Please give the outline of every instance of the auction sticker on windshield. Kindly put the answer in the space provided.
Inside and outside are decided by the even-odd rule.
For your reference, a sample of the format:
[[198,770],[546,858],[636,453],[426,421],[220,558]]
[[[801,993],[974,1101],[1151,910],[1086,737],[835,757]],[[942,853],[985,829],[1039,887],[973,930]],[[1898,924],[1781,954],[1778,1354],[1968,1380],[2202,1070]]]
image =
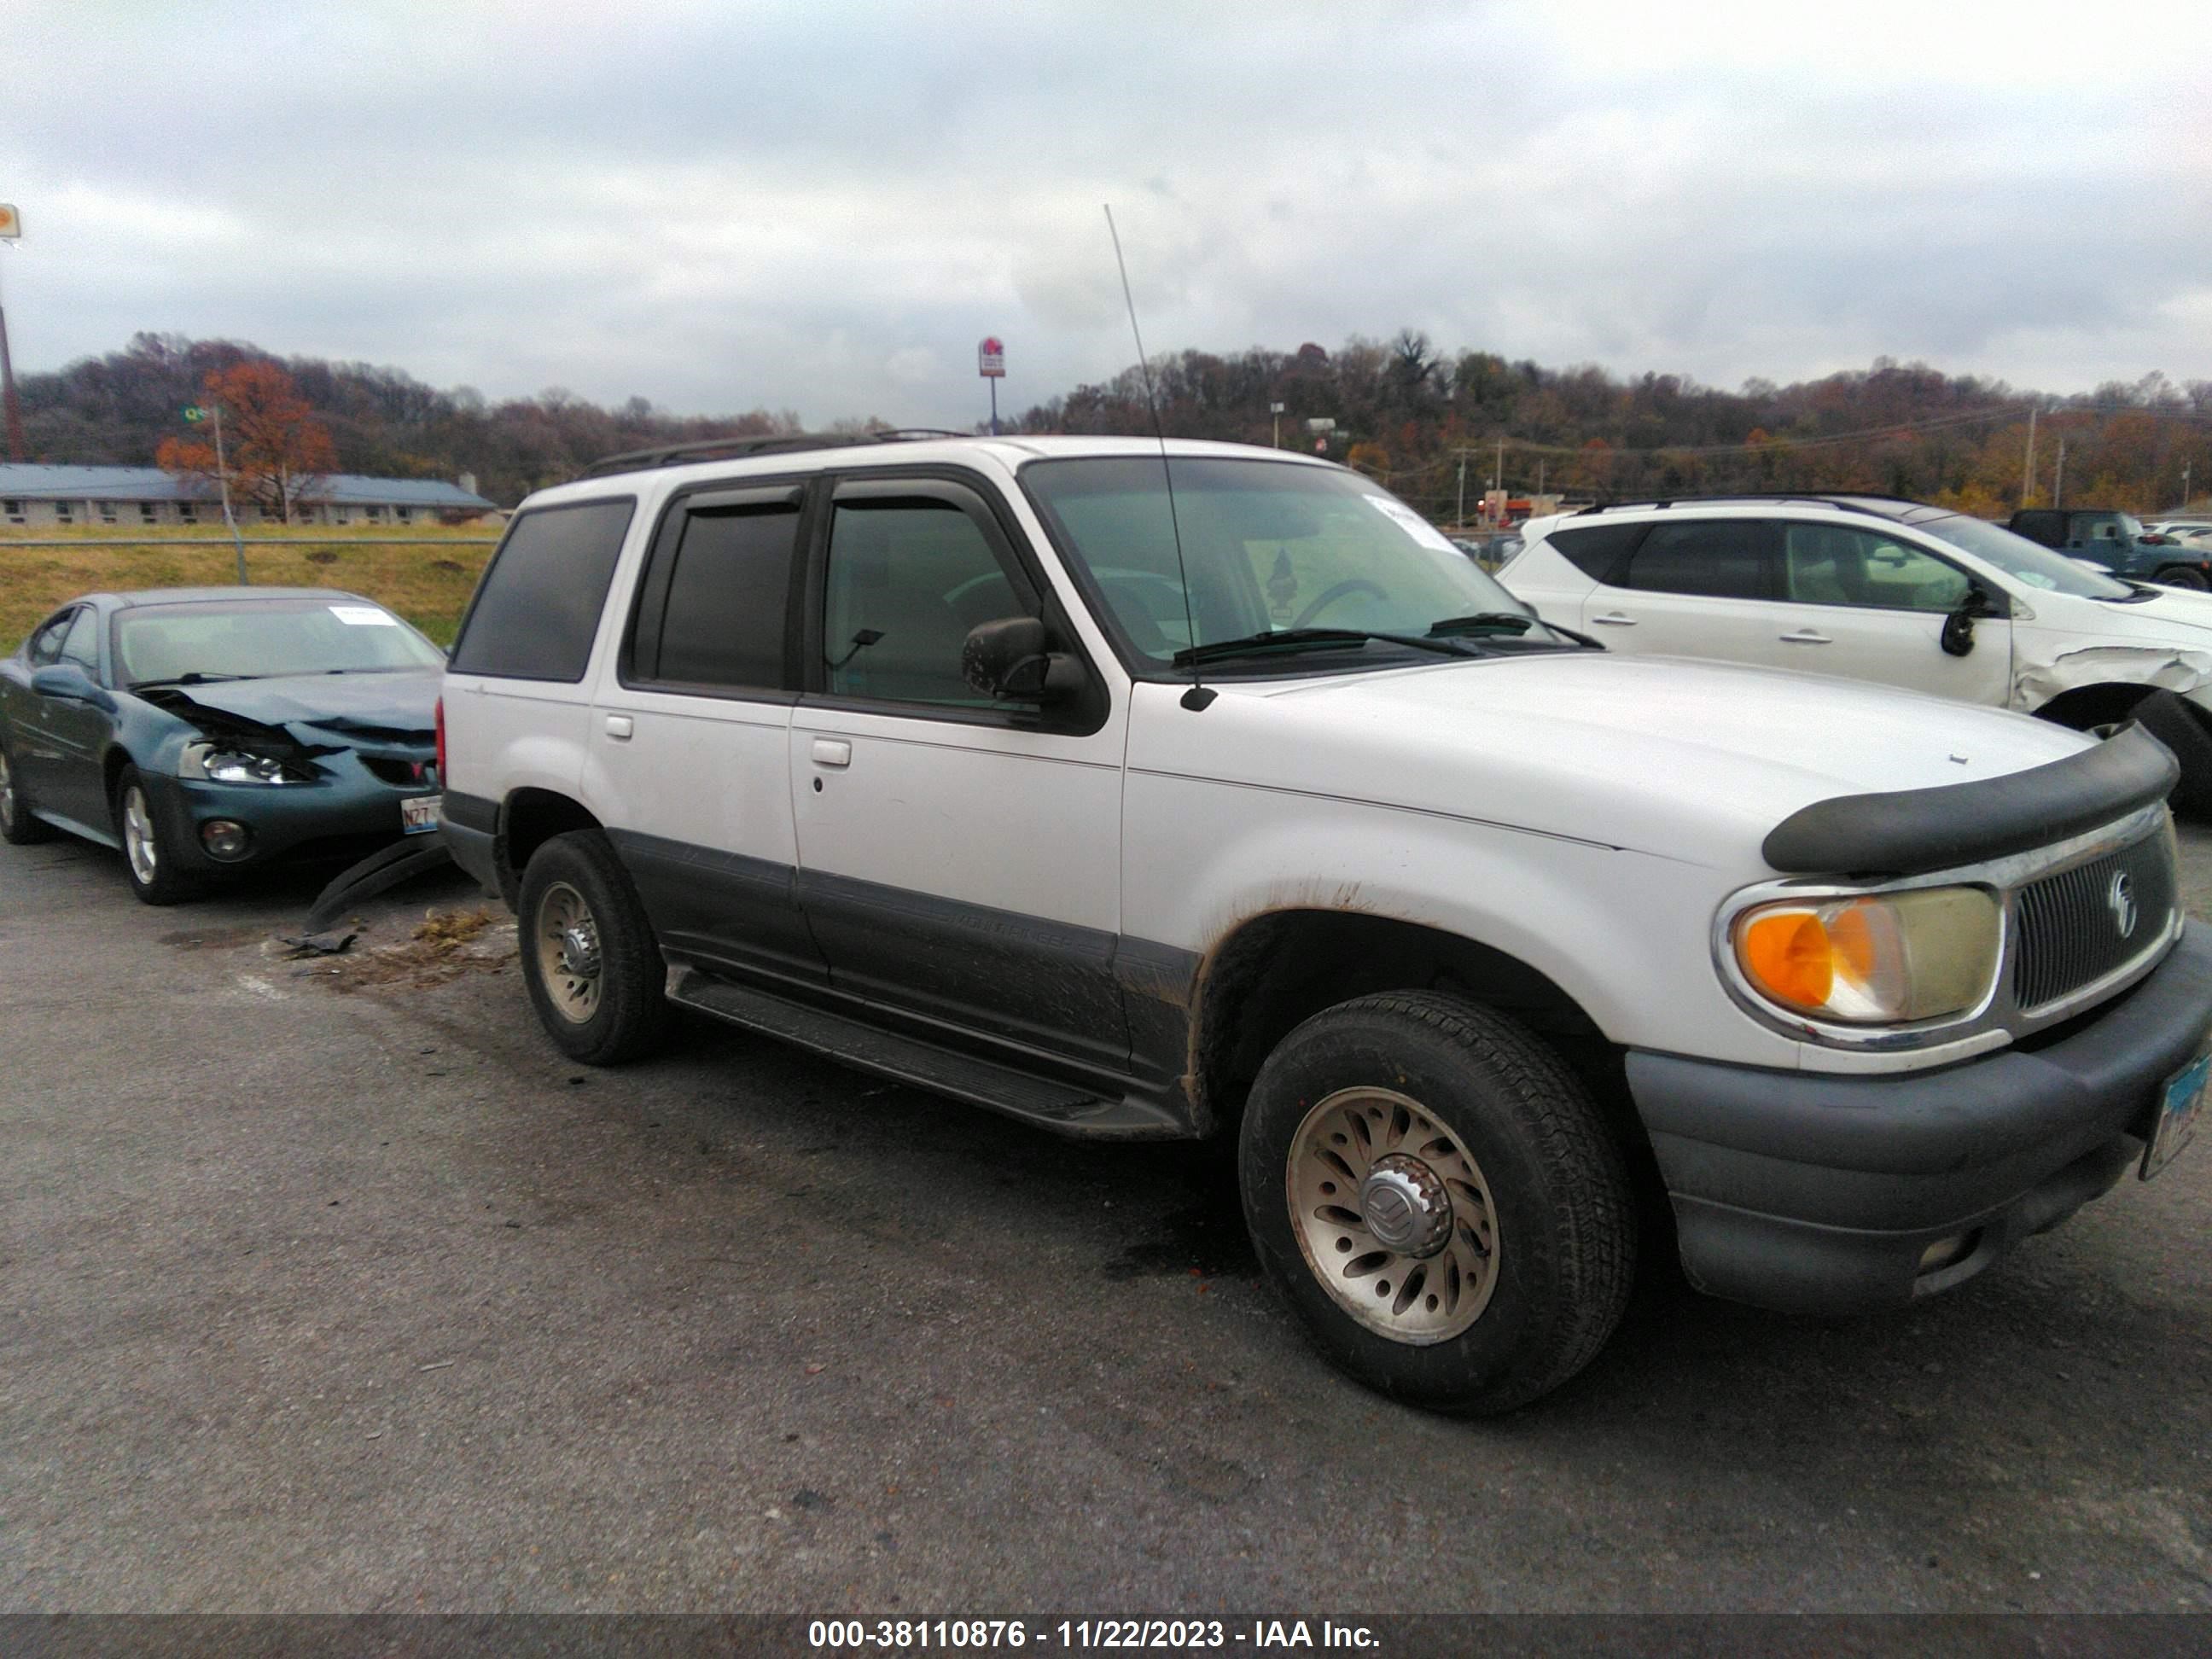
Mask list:
[[2161,1100],[2158,1118],[2140,1170],[2140,1179],[2148,1180],[2155,1175],[2192,1139],[2209,1076],[2212,1076],[2212,1052],[2202,1054],[2168,1081]]
[[383,611],[367,606],[333,605],[329,607],[331,613],[340,623],[351,626],[398,626],[397,619]]
[[441,794],[404,799],[400,802],[404,832],[410,835],[431,832],[437,829]]

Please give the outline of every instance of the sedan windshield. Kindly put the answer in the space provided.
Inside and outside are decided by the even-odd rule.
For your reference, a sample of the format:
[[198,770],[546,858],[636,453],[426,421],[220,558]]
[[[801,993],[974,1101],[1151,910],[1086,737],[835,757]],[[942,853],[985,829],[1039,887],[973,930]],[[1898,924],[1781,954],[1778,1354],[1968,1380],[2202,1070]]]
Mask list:
[[1961,514],[1916,521],[1911,527],[1938,538],[1990,563],[2029,588],[2100,599],[2127,599],[2135,596],[2135,589],[1996,525]]
[[118,615],[113,644],[123,684],[132,685],[339,672],[384,672],[440,667],[444,660],[436,648],[384,608],[360,601],[270,600],[150,605],[124,610]]
[[[1357,475],[1299,463],[1206,458],[1133,457],[1039,461],[1024,469],[1022,479],[1066,552],[1088,575],[1129,648],[1164,669],[1182,661],[1231,662],[1241,641],[1251,646],[1249,668],[1279,673],[1309,654],[1338,672],[1369,658],[1376,665],[1427,658],[1420,641],[1434,631],[1464,640],[1454,651],[1578,648],[1570,641],[1522,622],[1525,608],[1413,510]],[[1482,627],[1439,627],[1504,612]]]

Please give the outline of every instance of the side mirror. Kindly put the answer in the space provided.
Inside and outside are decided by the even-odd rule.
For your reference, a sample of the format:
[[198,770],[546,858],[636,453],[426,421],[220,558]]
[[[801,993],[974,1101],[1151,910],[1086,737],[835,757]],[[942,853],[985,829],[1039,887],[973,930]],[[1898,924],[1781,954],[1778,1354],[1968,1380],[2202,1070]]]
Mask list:
[[114,706],[112,697],[97,687],[81,667],[72,663],[54,664],[35,670],[31,676],[31,690],[39,696],[88,703],[111,711]]
[[1938,637],[1941,648],[1948,654],[1962,658],[1971,653],[1974,647],[1974,623],[1977,618],[2002,615],[1985,590],[1978,585],[1971,585],[1959,607],[1947,616]]
[[1041,618],[1021,617],[982,623],[970,631],[963,642],[962,662],[963,678],[974,690],[997,699],[1049,705],[1071,702],[1083,691],[1089,679],[1081,661],[1069,653],[1050,651],[1048,631]]

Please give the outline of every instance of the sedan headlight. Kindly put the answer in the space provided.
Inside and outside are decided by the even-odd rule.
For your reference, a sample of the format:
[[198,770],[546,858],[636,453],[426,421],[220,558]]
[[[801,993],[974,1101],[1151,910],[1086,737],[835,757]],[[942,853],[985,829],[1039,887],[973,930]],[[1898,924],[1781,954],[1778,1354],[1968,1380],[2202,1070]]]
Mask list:
[[188,745],[180,755],[178,773],[181,778],[229,784],[258,785],[280,785],[306,781],[306,775],[288,766],[280,759],[210,743],[198,743]]
[[1851,1024],[1910,1024],[1966,1012],[1980,1006],[1992,988],[2002,948],[2001,912],[1995,896],[1983,888],[1959,886],[1759,904],[1735,917],[1729,930],[1736,963],[1748,985],[1764,998],[1792,1013]]

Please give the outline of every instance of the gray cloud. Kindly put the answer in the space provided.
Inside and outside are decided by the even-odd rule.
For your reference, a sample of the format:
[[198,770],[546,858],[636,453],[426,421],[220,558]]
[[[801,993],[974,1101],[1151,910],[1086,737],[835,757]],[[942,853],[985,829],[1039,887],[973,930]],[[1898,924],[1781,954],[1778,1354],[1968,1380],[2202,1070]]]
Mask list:
[[1212,5],[425,5],[164,7],[15,9],[0,196],[22,206],[30,238],[0,266],[21,369],[114,349],[139,328],[250,338],[273,350],[373,361],[502,396],[559,385],[602,401],[639,394],[684,412],[794,407],[813,421],[868,412],[912,423],[965,423],[986,407],[971,353],[985,332],[1009,342],[1008,408],[1117,372],[1133,358],[1100,203],[1114,202],[1150,347],[1227,349],[1423,327],[1442,343],[1732,383],[1820,374],[1891,353],[2063,391],[2161,368],[2178,380],[2212,373],[2212,116],[2160,94],[2120,46],[2155,39],[2166,62],[2190,62],[2212,39],[2203,9],[2120,0],[2089,20],[2058,4],[1854,6],[1848,15],[1733,0],[1700,6]]

